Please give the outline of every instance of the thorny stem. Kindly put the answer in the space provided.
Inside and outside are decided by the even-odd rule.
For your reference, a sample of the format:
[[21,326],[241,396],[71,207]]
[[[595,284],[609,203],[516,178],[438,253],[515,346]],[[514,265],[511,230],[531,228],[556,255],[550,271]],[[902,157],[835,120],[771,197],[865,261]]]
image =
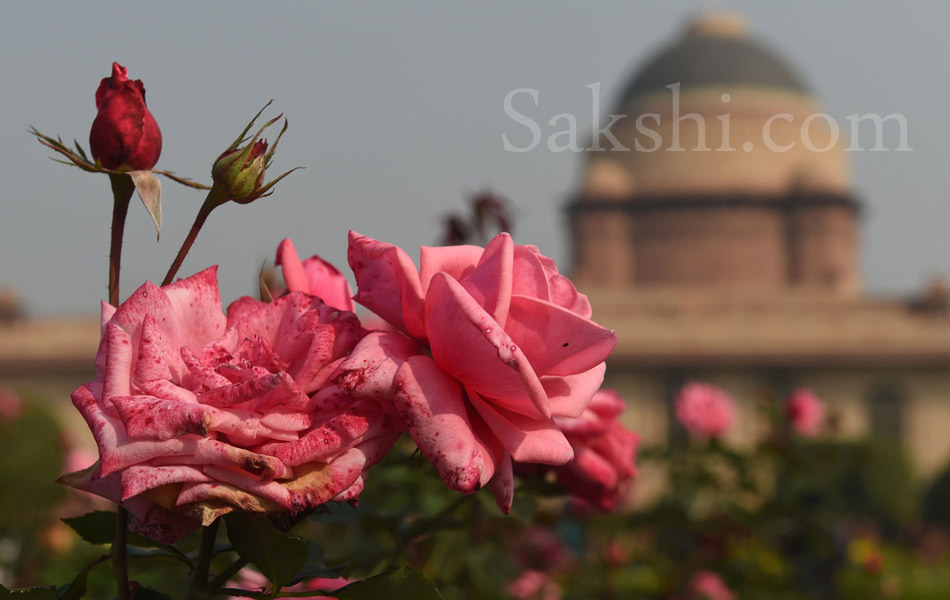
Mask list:
[[174,261],[170,267],[162,283],[162,286],[170,284],[175,277],[184,260],[191,248],[205,222],[213,209],[229,200],[227,194],[217,186],[213,186],[209,192],[197,215],[195,220]]
[[119,303],[119,281],[122,247],[125,223],[130,201],[134,192],[135,187],[131,177],[127,175],[115,175],[109,174],[114,200],[110,248],[109,275],[109,303],[117,307]]
[[[127,175],[109,174],[114,200],[110,247],[108,301],[112,306],[118,306],[120,297],[119,285],[122,245],[126,218],[130,201],[135,189],[132,178]],[[129,585],[127,565],[127,542],[128,510],[117,504],[117,521],[112,556],[115,572],[118,600],[129,600]]]

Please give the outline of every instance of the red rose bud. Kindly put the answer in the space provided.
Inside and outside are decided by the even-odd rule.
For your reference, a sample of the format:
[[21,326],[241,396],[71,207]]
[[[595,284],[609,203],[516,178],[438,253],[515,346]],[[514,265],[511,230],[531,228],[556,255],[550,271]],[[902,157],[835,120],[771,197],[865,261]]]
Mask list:
[[226,151],[217,159],[212,169],[212,176],[214,183],[226,191],[232,200],[239,203],[247,203],[257,198],[263,185],[266,163],[265,156],[267,148],[267,140],[259,140],[242,148]]
[[161,153],[162,141],[160,129],[147,108],[145,100],[145,90],[141,80],[128,80],[128,69],[114,62],[112,76],[102,80],[96,94],[97,116],[93,123],[90,134],[91,155],[104,167],[110,169],[149,170],[156,164]]

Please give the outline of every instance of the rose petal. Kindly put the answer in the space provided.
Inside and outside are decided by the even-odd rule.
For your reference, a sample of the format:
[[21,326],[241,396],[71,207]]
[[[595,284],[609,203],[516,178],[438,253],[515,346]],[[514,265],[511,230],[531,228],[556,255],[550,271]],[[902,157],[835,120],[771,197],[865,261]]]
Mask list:
[[515,461],[521,462],[560,465],[570,461],[573,457],[572,447],[552,419],[532,419],[496,406],[473,391],[468,391],[469,400],[491,430],[498,438]]
[[466,494],[479,490],[485,460],[473,434],[461,388],[457,381],[443,372],[433,360],[423,356],[418,356],[407,359],[395,376],[396,391],[394,398],[397,407],[409,427],[412,437],[421,451],[436,467],[446,485],[450,488]]
[[337,384],[355,398],[386,395],[390,393],[394,377],[398,369],[408,357],[424,352],[415,342],[401,333],[393,332],[370,332],[358,343],[348,358],[341,363],[332,377]]
[[418,274],[411,260],[403,250],[391,244],[380,242],[351,231],[349,235],[348,261],[358,283],[358,291],[355,300],[368,308],[399,330],[417,338],[424,338],[425,332],[423,321],[423,296]]
[[424,246],[420,248],[420,264],[419,275],[423,296],[427,291],[432,278],[437,272],[444,272],[457,280],[461,280],[476,267],[484,251],[482,247],[470,245],[458,245],[456,246],[430,247]]
[[606,368],[606,364],[602,362],[589,370],[575,375],[561,376],[543,376],[541,380],[549,399],[552,415],[559,417],[579,417],[592,401],[595,394],[602,385]]
[[529,416],[549,417],[551,413],[543,387],[523,352],[501,328],[464,289],[460,284],[442,272],[433,277],[426,300],[426,324],[433,357],[441,368],[466,386],[494,399],[509,409]]
[[509,234],[501,233],[494,238],[485,249],[476,268],[459,281],[472,298],[504,329],[506,323],[511,297],[514,244]]
[[541,375],[572,375],[590,370],[609,356],[616,344],[616,333],[553,303],[522,296],[516,296],[512,298],[508,324],[506,330],[514,341],[524,350],[536,372]]

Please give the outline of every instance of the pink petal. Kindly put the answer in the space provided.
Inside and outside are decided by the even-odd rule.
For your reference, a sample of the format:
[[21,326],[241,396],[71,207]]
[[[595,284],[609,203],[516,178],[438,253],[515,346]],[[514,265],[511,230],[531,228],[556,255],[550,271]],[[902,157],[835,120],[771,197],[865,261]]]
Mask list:
[[329,417],[321,423],[317,423],[314,428],[298,440],[290,442],[267,443],[260,447],[260,452],[276,457],[287,465],[294,466],[316,461],[325,462],[361,441],[373,424],[372,416],[378,413],[378,404],[370,401],[354,401],[345,411]]
[[178,351],[169,344],[166,336],[159,325],[151,315],[146,315],[142,327],[137,359],[135,363],[135,377],[137,381],[160,380],[168,380],[173,378],[169,365],[174,365],[176,377],[180,379],[185,370]]
[[575,375],[561,376],[543,376],[541,380],[549,399],[552,413],[555,417],[579,417],[588,406],[603,382],[606,364],[602,362],[589,370]]
[[575,475],[589,485],[599,485],[605,488],[614,488],[618,482],[618,473],[610,462],[589,448],[582,446],[577,448],[574,460],[565,467]]
[[212,466],[206,466],[203,471],[214,480],[235,486],[253,495],[267,499],[289,510],[292,508],[291,495],[283,485],[273,480],[263,480],[259,477],[242,471]]
[[473,392],[468,392],[469,400],[491,430],[498,438],[515,461],[556,465],[564,464],[573,458],[573,449],[552,419],[534,419],[494,406],[486,399]]
[[390,394],[394,377],[398,369],[408,357],[424,353],[422,349],[413,341],[401,333],[393,332],[370,332],[358,343],[348,358],[340,364],[333,376],[338,385],[355,398],[374,396],[385,396]]
[[352,290],[345,276],[335,267],[318,256],[314,255],[304,261],[303,266],[309,282],[309,292],[320,298],[328,305],[340,310],[353,312],[355,307],[352,297]]
[[358,291],[355,300],[368,308],[398,329],[414,337],[423,338],[425,334],[423,322],[423,296],[419,276],[411,260],[403,250],[391,244],[380,242],[351,231],[349,235],[348,261],[358,283]]
[[550,301],[549,287],[545,271],[536,251],[534,251],[529,247],[521,245],[514,245],[513,280],[512,295],[521,295]]
[[131,395],[130,380],[133,358],[133,348],[131,338],[127,332],[114,322],[110,322],[106,328],[106,334],[101,343],[106,346],[106,364],[103,383],[103,402],[108,407],[111,403],[111,398]]
[[166,440],[188,434],[206,435],[211,416],[208,408],[196,403],[184,403],[145,396],[113,397],[113,403],[121,419],[128,436],[138,439],[155,440]]
[[423,356],[410,357],[400,368],[395,379],[396,392],[394,398],[397,407],[409,427],[413,439],[422,452],[437,468],[445,484],[450,488],[466,494],[479,490],[485,460],[474,436],[459,383],[443,372],[433,360]]
[[459,245],[457,246],[431,247],[424,246],[420,248],[420,267],[419,274],[423,295],[427,292],[432,277],[438,272],[445,272],[454,279],[461,280],[475,268],[485,250],[479,246],[467,245]]
[[548,298],[537,297],[548,300],[573,312],[584,318],[591,318],[592,313],[590,305],[586,296],[578,292],[572,282],[566,277],[560,275],[553,259],[541,254],[537,247],[529,245],[525,247],[536,255],[544,270],[548,283]]
[[277,250],[275,265],[281,266],[283,277],[289,291],[300,291],[310,293],[310,288],[309,281],[295,247],[289,238],[285,238],[280,243]]
[[524,353],[507,334],[462,287],[458,282],[441,273],[433,277],[426,300],[426,325],[433,357],[442,369],[465,385],[503,404],[511,410],[531,416],[549,417],[551,413],[543,387]]
[[212,480],[199,469],[186,466],[166,466],[134,465],[122,471],[120,477],[122,488],[122,501],[148,490],[167,484],[189,482],[206,482]]
[[542,375],[572,375],[590,370],[609,356],[616,344],[616,333],[555,304],[532,298],[517,296],[512,298],[507,331],[518,345],[524,349],[535,371]]
[[488,486],[495,498],[497,504],[504,514],[509,514],[512,506],[514,489],[514,482],[512,460],[506,451],[503,458],[499,463],[494,476]]
[[172,306],[180,327],[182,344],[197,349],[220,337],[224,333],[226,326],[226,319],[222,311],[217,281],[217,267],[213,266],[190,277],[178,280],[162,289]]
[[501,233],[494,238],[485,249],[477,267],[463,279],[459,281],[472,298],[504,329],[511,299],[514,244],[509,234]]

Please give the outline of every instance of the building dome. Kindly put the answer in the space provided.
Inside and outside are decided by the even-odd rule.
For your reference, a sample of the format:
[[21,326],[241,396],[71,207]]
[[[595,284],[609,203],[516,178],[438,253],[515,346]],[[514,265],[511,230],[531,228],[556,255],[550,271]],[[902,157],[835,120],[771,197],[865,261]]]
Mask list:
[[807,96],[808,89],[799,76],[783,59],[761,42],[748,36],[745,20],[735,15],[720,13],[712,13],[699,18],[687,27],[683,35],[674,43],[654,56],[637,74],[622,94],[618,105],[622,108],[639,97],[657,91],[668,92],[667,85],[679,81],[682,90],[706,86],[737,86],[787,90]]
[[[821,115],[821,108],[798,74],[767,46],[749,35],[743,18],[725,13],[710,13],[693,20],[671,45],[657,54],[635,73],[616,105],[616,114],[627,115],[609,130],[627,151],[591,152],[584,194],[599,197],[643,195],[750,193],[774,195],[802,189],[843,194],[851,188],[849,168],[837,128]],[[601,139],[599,147],[613,149],[610,138]]]
[[844,144],[836,124],[824,112],[801,78],[779,55],[748,34],[744,20],[732,14],[712,13],[688,23],[683,33],[639,68],[619,98],[608,129],[586,154],[587,164],[580,192],[570,208],[575,249],[575,277],[585,285],[616,287],[704,287],[781,290],[796,287],[853,292],[860,286],[857,262],[857,203],[850,195],[851,181]]

